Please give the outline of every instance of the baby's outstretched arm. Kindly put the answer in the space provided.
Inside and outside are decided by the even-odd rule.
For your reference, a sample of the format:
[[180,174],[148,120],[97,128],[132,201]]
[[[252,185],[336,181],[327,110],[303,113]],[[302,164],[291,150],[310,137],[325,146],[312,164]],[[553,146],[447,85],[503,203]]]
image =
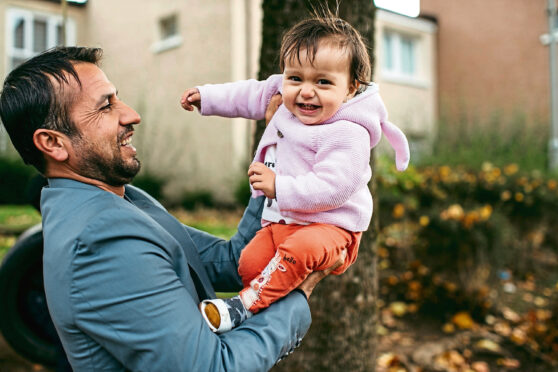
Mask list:
[[198,88],[190,88],[185,91],[182,96],[180,101],[183,108],[188,111],[192,111],[194,110],[194,106],[198,108],[199,111],[201,108],[201,96],[199,91]]
[[250,165],[248,172],[249,181],[252,187],[256,190],[262,191],[267,198],[274,199],[276,195],[275,188],[275,173],[269,168],[260,162],[255,162]]

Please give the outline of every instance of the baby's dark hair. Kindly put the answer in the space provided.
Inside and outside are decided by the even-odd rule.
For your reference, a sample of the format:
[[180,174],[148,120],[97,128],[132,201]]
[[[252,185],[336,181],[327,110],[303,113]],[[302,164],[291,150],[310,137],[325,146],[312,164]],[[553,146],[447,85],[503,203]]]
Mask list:
[[347,50],[350,63],[350,75],[351,81],[358,81],[361,85],[359,92],[365,89],[370,82],[371,66],[370,59],[367,48],[359,32],[347,22],[334,16],[317,16],[304,20],[298,23],[285,33],[282,40],[280,52],[280,67],[283,72],[285,65],[287,59],[297,58],[300,63],[300,51],[305,50],[312,64],[320,41],[328,39],[337,44],[339,48]]

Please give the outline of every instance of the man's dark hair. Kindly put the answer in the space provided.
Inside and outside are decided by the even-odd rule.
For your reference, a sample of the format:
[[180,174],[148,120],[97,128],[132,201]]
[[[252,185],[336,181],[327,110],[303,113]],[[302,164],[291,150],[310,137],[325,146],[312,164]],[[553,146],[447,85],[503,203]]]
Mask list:
[[98,64],[102,55],[102,49],[98,48],[72,47],[57,47],[46,51],[28,60],[10,72],[4,82],[0,97],[0,118],[9,135],[14,146],[26,164],[33,165],[39,172],[44,173],[45,169],[45,162],[42,152],[37,149],[33,142],[34,132],[38,129],[49,129],[58,131],[72,138],[79,137],[79,132],[75,125],[70,118],[69,111],[75,97],[63,91],[70,84],[69,80],[72,76],[81,88],[81,83],[73,64],[84,62]]
[[285,67],[285,63],[287,59],[291,60],[297,58],[300,63],[300,51],[305,50],[312,64],[319,45],[322,40],[327,40],[332,42],[341,49],[347,52],[349,60],[351,81],[357,81],[363,85],[360,87],[359,92],[364,89],[370,83],[371,67],[370,59],[366,45],[360,33],[352,26],[347,22],[335,16],[326,10],[326,15],[317,15],[312,18],[306,19],[298,23],[285,33],[282,40],[280,52],[280,67],[283,72]]

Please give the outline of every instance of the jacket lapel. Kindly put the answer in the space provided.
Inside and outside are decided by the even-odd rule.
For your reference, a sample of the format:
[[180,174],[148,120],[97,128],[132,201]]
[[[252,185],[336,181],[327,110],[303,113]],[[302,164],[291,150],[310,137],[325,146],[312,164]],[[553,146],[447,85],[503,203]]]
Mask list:
[[182,248],[185,254],[189,268],[198,296],[202,299],[215,298],[215,293],[200,257],[194,243],[182,224],[163,208],[157,205],[137,191],[127,186],[126,191],[126,195],[134,205],[138,207],[147,214],[175,238]]

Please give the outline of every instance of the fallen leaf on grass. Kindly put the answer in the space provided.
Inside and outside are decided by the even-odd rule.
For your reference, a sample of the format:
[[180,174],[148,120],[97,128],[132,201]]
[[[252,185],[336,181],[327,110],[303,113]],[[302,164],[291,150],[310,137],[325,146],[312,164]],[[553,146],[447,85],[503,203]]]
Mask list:
[[497,343],[491,340],[487,339],[481,339],[475,344],[475,348],[482,351],[486,351],[499,354],[502,350],[500,345]]
[[474,327],[475,323],[468,312],[463,311],[456,314],[452,317],[452,321],[458,328],[463,329],[471,329]]
[[407,307],[406,303],[397,301],[399,302],[394,302],[389,305],[389,309],[391,310],[392,314],[398,317],[400,317],[404,316],[407,312]]
[[465,358],[456,350],[449,350],[437,356],[434,361],[434,366],[439,369],[447,371],[460,371],[467,367]]
[[515,369],[520,367],[520,363],[519,360],[508,358],[502,358],[497,360],[497,364],[509,369]]
[[472,370],[476,372],[490,372],[490,370],[489,366],[486,362],[480,361],[476,361],[478,362],[473,362],[471,365]]

